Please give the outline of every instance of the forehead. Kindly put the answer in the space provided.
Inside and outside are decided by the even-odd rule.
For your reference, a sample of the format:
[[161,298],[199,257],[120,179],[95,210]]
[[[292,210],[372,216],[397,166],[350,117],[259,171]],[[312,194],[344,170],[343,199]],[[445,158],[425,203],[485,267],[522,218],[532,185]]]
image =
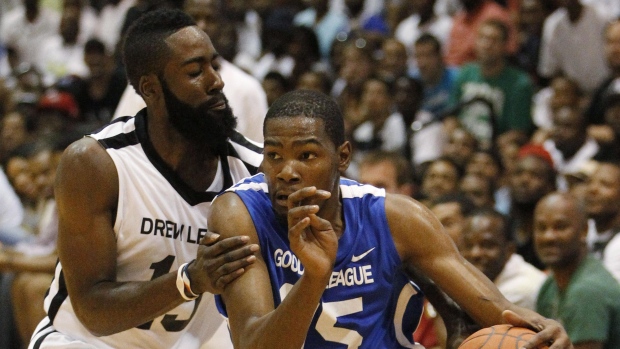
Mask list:
[[171,53],[170,61],[175,64],[182,64],[188,60],[203,57],[210,59],[215,54],[215,50],[210,39],[206,33],[196,26],[190,26],[181,29],[175,32],[165,39],[165,41],[169,48]]
[[299,141],[313,140],[327,146],[333,144],[327,134],[324,121],[320,118],[316,117],[310,117],[300,116],[270,118],[265,121],[265,129],[264,133],[265,139],[265,146],[285,143]]
[[447,203],[442,203],[434,205],[431,210],[439,219],[450,217],[457,217],[461,215],[461,208],[459,202],[445,202]]
[[591,177],[593,179],[600,179],[608,181],[617,185],[620,185],[620,168],[610,164],[601,164],[599,168]]
[[497,217],[490,216],[484,215],[477,215],[469,218],[468,221],[466,232],[475,233],[483,233],[488,234],[490,233],[499,236],[503,236],[502,225],[501,227],[502,221]]

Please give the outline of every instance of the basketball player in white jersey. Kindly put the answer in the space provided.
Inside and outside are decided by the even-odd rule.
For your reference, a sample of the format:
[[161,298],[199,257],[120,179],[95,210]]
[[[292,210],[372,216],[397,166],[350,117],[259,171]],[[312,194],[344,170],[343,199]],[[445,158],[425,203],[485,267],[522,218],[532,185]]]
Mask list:
[[240,236],[224,239],[207,231],[207,217],[213,197],[237,181],[256,172],[262,158],[260,146],[250,142],[234,130],[235,120],[222,91],[223,83],[218,72],[218,55],[209,38],[186,13],[176,10],[160,10],[143,15],[128,31],[123,48],[125,65],[130,82],[148,105],[134,117],[122,117],[68,147],[59,166],[55,188],[59,214],[59,263],[45,303],[47,314],[31,339],[29,348],[232,348],[229,337],[214,304],[213,293],[218,293],[256,260],[257,245],[248,243],[248,237]]
[[530,349],[552,342],[551,349],[573,348],[561,324],[507,301],[489,279],[461,257],[452,240],[429,210],[408,196],[387,193],[383,190],[340,177],[351,161],[351,146],[344,136],[344,122],[337,104],[327,96],[314,91],[298,90],[284,95],[271,105],[265,119],[263,173],[244,179],[214,201],[209,223],[210,229],[228,237],[245,234],[262,247],[257,262],[247,267],[245,273],[229,284],[216,300],[222,313],[228,315],[231,334],[235,348],[421,348],[411,337],[417,323],[412,323],[421,306],[416,287],[409,284],[403,267],[417,270],[432,280],[482,326],[506,323],[532,328],[538,332],[524,347]]

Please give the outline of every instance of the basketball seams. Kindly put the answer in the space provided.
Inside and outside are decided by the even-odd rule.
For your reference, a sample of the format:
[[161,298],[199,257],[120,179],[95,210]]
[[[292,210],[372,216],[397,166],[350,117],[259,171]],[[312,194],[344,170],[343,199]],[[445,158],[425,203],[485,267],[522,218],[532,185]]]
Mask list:
[[529,329],[520,327],[514,327],[510,325],[498,325],[485,328],[471,335],[463,341],[458,349],[518,349],[533,336],[536,334]]

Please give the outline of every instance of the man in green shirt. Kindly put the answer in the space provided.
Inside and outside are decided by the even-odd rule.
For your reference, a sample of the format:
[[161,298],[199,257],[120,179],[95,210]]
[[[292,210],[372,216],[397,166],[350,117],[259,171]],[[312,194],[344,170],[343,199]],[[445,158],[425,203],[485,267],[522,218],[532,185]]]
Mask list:
[[487,149],[491,147],[494,139],[500,134],[510,130],[519,130],[527,132],[532,130],[531,110],[531,103],[533,92],[533,86],[527,73],[509,65],[506,58],[507,52],[508,29],[504,23],[494,18],[486,21],[480,26],[476,43],[477,62],[464,65],[457,78],[451,99],[452,105],[458,106],[457,116],[460,123],[479,140],[482,147]]
[[541,288],[537,301],[537,312],[546,317],[556,319],[563,324],[573,344],[575,349],[595,348],[606,349],[620,349],[620,285],[598,260],[587,254],[586,240],[587,228],[587,215],[578,200],[568,194],[552,193],[540,200],[536,207],[534,215],[534,238],[536,250],[541,260],[552,272]]

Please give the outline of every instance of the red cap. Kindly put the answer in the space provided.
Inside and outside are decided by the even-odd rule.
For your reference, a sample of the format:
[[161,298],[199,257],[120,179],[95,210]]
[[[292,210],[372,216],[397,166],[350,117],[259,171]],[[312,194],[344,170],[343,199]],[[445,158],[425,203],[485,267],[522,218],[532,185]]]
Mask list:
[[554,163],[552,158],[550,154],[543,146],[538,144],[528,143],[523,146],[519,149],[518,156],[519,159],[532,155],[537,157],[548,163],[553,169]]
[[48,90],[39,100],[37,107],[38,110],[54,110],[59,111],[71,118],[75,119],[79,117],[79,110],[76,102],[72,95],[68,93],[55,90]]

